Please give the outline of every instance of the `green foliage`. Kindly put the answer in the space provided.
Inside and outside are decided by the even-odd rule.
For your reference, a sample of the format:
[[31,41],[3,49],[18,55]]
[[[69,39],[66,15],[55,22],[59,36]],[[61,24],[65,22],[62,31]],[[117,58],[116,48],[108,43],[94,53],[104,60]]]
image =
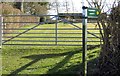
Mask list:
[[100,57],[100,71],[101,75],[105,75],[106,76],[111,75],[109,76],[114,75],[118,75],[120,71],[120,61],[119,63],[120,59],[120,7],[116,6],[118,7],[113,7],[111,10],[111,12],[109,16],[106,15],[108,14],[105,14],[101,15],[101,18],[99,20],[102,25],[103,29],[103,42],[102,49]]
[[17,2],[13,4],[13,8],[14,7],[21,10],[21,2]]
[[2,14],[4,15],[7,14],[5,15],[12,14],[20,14],[21,13],[20,10],[17,9],[13,7],[14,5],[14,3],[1,3],[0,6],[1,4],[2,8],[1,11],[2,9]]
[[36,14],[47,14],[48,7],[47,9],[48,2],[25,2],[24,5],[24,11],[25,13]]
[[[22,7],[22,2],[21,4],[21,2],[6,2],[2,3],[5,4],[2,6],[7,8],[3,8],[3,14],[11,14],[13,10],[13,8],[16,9],[21,10],[22,12],[26,13],[33,14],[47,14],[48,7],[46,6],[48,6],[48,2],[23,2],[23,7]],[[22,8],[24,9],[23,10],[24,11],[22,11]],[[12,8],[12,9],[11,10],[11,8]]]

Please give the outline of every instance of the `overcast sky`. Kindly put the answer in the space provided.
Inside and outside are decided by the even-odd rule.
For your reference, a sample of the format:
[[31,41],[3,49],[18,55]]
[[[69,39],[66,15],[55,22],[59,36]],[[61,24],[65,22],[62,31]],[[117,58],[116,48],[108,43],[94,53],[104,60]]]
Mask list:
[[[58,6],[58,11],[59,13],[62,12],[62,13],[65,12],[80,13],[82,12],[82,8],[83,4],[82,4],[84,1],[84,5],[87,6],[88,6],[88,2],[87,4],[86,0],[57,0],[58,4],[62,5],[59,7]],[[113,6],[111,6],[113,2],[114,1],[116,0],[101,0],[104,2],[102,4],[106,5],[105,6],[104,10],[102,11],[107,11],[109,7],[110,8]],[[54,9],[49,11],[49,14],[57,14],[56,10],[57,8],[55,7]],[[65,6],[61,6],[64,5],[66,5],[66,1],[68,5],[68,11]],[[92,0],[90,0],[90,1],[91,1]]]
[[[82,12],[82,1],[80,0],[59,0],[57,1],[60,6],[59,8],[58,6],[58,12],[74,12],[78,13]],[[54,14],[52,13],[57,14],[56,11],[57,8],[52,9],[54,10],[50,10],[50,13],[52,14]],[[69,9],[66,9],[66,5],[68,5],[67,8]],[[67,2],[67,3],[66,4],[66,2]],[[63,5],[64,5],[64,6],[63,7]]]

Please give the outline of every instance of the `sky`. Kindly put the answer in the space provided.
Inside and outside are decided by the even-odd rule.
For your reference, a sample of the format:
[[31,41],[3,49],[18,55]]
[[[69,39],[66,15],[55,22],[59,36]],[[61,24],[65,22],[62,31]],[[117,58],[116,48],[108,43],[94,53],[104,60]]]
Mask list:
[[[82,11],[82,1],[80,0],[58,0],[57,3],[61,6],[58,8],[58,12],[61,13],[66,12],[70,12],[81,13]],[[56,10],[57,8],[56,7],[49,11],[51,13],[49,14],[54,14],[52,13],[57,14]],[[68,9],[67,11],[66,6],[67,5],[69,6],[67,7]],[[66,2],[67,2],[67,3],[66,4]],[[63,5],[64,5],[64,6],[63,7]]]
[[[77,13],[82,13],[82,9],[83,3],[84,1],[84,5],[89,7],[87,2],[85,1],[87,0],[57,0],[57,3],[61,5],[58,9],[59,14],[60,13],[67,12],[66,7],[67,6],[62,6],[63,4],[66,5],[66,1],[67,2],[69,2],[67,4],[69,4],[68,8],[68,12]],[[108,11],[108,8],[109,10],[112,6],[112,4],[114,0],[101,0],[104,2],[102,4],[106,5],[105,6],[104,11],[103,9],[104,12]],[[56,8],[57,9],[56,7],[51,10],[49,10],[49,14],[57,14]],[[92,0],[90,0],[90,1],[91,1]]]

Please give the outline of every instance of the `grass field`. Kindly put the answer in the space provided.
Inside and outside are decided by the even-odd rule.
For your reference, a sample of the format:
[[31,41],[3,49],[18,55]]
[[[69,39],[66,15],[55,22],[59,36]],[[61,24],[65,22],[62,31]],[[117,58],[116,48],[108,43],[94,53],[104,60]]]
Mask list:
[[[14,46],[10,45],[12,46],[3,46],[2,51],[2,74],[77,74],[81,73],[82,67],[82,46]],[[97,42],[92,42],[95,41],[99,41],[99,39],[95,38],[88,38],[88,41],[92,41],[90,42],[87,43],[91,46],[88,46],[88,53],[87,51],[88,57],[87,56],[88,64],[88,73],[91,74],[95,72],[97,61],[97,57],[99,57],[100,48],[99,44],[101,43]],[[23,34],[18,38],[14,38],[13,41],[6,42],[5,44],[45,44],[55,44],[55,42],[37,42],[42,40],[45,41],[50,40],[55,41],[55,38],[26,38],[22,38],[22,36],[30,36],[34,37],[38,36],[43,37],[45,36],[46,37],[48,36],[53,37],[56,35],[54,34]],[[58,44],[82,44],[82,42],[69,42],[71,41],[80,41],[83,39],[81,38],[58,38],[58,41],[62,41],[57,43]],[[26,33],[33,33],[31,32],[38,33],[55,33],[55,30],[32,30]],[[58,34],[58,37],[80,37],[83,35],[81,34]],[[59,33],[80,33],[83,31],[79,30],[58,30]],[[77,28],[73,26],[68,24],[61,24],[61,22],[58,26],[58,28]],[[51,24],[46,24],[44,25],[36,27],[38,28],[55,28],[55,25]],[[7,34],[4,36],[9,36],[8,38],[4,38],[6,41],[10,37],[16,36],[17,34]],[[91,24],[88,24],[88,28],[91,28],[96,29],[95,25]],[[89,32],[94,33],[99,33],[99,31],[97,30],[88,30]],[[28,26],[22,27],[19,29],[29,28],[34,27],[30,25]],[[14,33],[17,33],[22,32],[25,30],[14,30]],[[32,40],[38,40],[35,42],[28,42]],[[93,37],[92,35],[88,34],[88,37]],[[81,27],[81,24],[77,24],[77,26]],[[18,40],[22,40],[25,42],[19,41],[15,41]],[[97,34],[95,35],[99,36],[99,34]],[[24,41],[24,40],[28,40],[29,41]],[[67,40],[68,42],[66,42]]]

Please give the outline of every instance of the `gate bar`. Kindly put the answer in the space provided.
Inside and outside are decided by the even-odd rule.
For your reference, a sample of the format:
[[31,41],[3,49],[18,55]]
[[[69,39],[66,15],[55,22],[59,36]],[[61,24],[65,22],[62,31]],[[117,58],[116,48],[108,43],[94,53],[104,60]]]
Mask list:
[[[10,41],[21,42],[55,42],[55,40],[12,40]],[[76,40],[74,41],[73,40],[71,41],[60,40],[56,42],[82,42],[81,40],[77,41]],[[93,41],[96,42],[101,42],[99,41],[95,40],[97,41]],[[94,42],[92,41],[86,41],[89,42]],[[2,41],[7,41],[5,40],[4,40]]]
[[29,16],[31,17],[34,16],[40,17],[43,16],[76,16],[77,17],[78,16],[82,18],[85,18],[80,15],[72,15],[68,14],[64,15],[46,15],[40,14],[38,15],[3,15],[3,17],[17,17],[21,16],[19,17],[23,16],[21,17],[26,16],[30,17]]
[[[58,30],[81,30],[78,28],[58,28]],[[36,29],[32,29],[35,30],[57,30],[54,28],[34,28]],[[25,30],[29,28],[9,28],[7,29],[3,29],[6,30]],[[100,30],[98,29],[92,28],[88,28],[88,30]],[[101,30],[102,30],[102,29],[101,28]]]
[[[32,32],[28,33],[24,33],[27,34],[56,34],[54,33],[37,33]],[[83,34],[81,33],[74,33],[70,32],[72,33],[57,33],[60,34]],[[20,34],[16,32],[12,33],[2,33],[5,34]],[[100,34],[96,32],[97,33],[92,33],[95,34]]]
[[[20,36],[15,38],[56,38],[56,36]],[[59,36],[59,37],[57,37],[57,38],[84,38],[80,36]],[[9,36],[5,36],[4,38],[13,38]],[[95,38],[95,37],[88,37],[88,38]],[[15,37],[13,36],[13,37]]]

